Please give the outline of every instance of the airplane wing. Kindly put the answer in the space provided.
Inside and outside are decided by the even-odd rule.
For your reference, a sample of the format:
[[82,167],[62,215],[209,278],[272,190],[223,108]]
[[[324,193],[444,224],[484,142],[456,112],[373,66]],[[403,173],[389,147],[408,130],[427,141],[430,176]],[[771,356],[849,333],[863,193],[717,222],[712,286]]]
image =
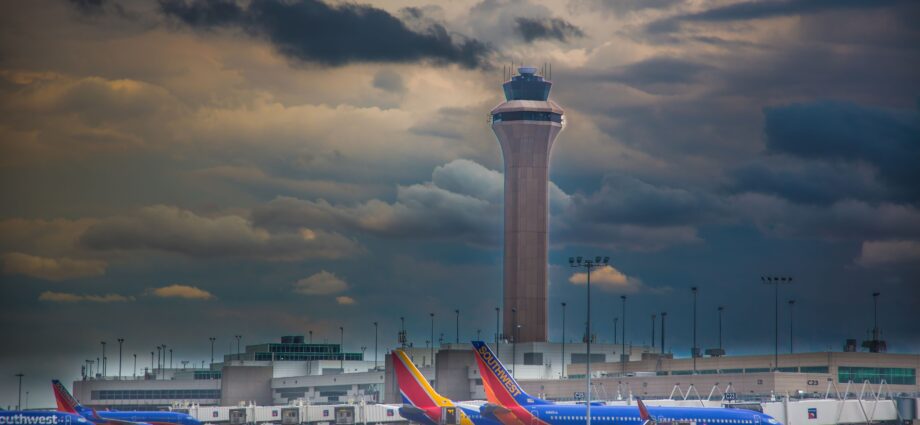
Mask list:
[[146,422],[131,421],[119,419],[111,418],[104,418],[99,415],[96,409],[91,409],[92,420],[95,424],[114,425],[152,425]]

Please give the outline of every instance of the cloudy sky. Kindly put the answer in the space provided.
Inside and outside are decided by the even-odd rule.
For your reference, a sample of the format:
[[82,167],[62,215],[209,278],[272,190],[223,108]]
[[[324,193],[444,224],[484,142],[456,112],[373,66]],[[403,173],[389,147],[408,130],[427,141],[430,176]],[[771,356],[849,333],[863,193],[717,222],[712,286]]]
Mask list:
[[920,6],[911,0],[777,0],[752,3],[727,0],[387,0],[374,3],[307,0],[38,0],[0,3],[0,347],[0,405],[15,404],[15,373],[23,371],[32,406],[52,404],[49,379],[77,379],[83,361],[101,356],[99,341],[109,341],[110,372],[117,372],[116,338],[125,337],[124,371],[149,366],[149,353],[158,343],[174,347],[175,362],[207,360],[212,335],[219,355],[228,351],[235,333],[249,344],[314,330],[314,340],[338,340],[338,326],[344,326],[348,350],[373,349],[373,321],[380,322],[381,351],[394,345],[400,316],[406,316],[410,340],[425,345],[428,312],[437,311],[436,332],[454,340],[453,309],[461,309],[461,340],[492,334],[501,281],[502,158],[485,117],[501,99],[502,68],[513,63],[553,64],[553,98],[566,108],[568,126],[555,144],[551,169],[550,282],[551,339],[561,338],[559,302],[569,302],[568,336],[579,335],[583,322],[583,278],[572,274],[566,259],[572,255],[610,255],[613,267],[596,275],[595,328],[601,340],[611,340],[621,294],[627,294],[627,342],[648,344],[652,312],[669,312],[668,348],[685,357],[690,348],[690,287],[699,286],[700,346],[715,346],[716,307],[726,306],[725,345],[730,354],[773,351],[773,291],[759,280],[763,274],[795,277],[782,291],[782,350],[788,350],[788,299],[795,299],[797,350],[839,350],[846,338],[863,339],[871,325],[872,292],[881,291],[879,319],[891,351],[918,352],[920,341]]

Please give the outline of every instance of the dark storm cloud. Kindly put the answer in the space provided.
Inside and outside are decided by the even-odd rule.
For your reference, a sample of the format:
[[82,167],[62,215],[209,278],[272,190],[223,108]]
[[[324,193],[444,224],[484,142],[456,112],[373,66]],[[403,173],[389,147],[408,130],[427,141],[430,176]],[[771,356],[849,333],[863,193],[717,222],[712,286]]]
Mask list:
[[101,13],[106,2],[106,0],[67,0],[80,11],[84,13],[91,14]]
[[678,29],[681,22],[719,22],[738,21],[813,14],[832,10],[847,9],[867,9],[882,8],[901,3],[908,3],[904,0],[788,0],[784,1],[753,1],[737,3],[710,9],[700,12],[676,16],[653,22],[647,27],[650,32],[669,32]]
[[228,26],[241,27],[254,34],[268,38],[282,54],[300,60],[336,66],[354,62],[402,62],[429,61],[435,63],[454,63],[468,68],[487,67],[486,58],[492,49],[476,39],[452,37],[443,25],[433,24],[419,32],[410,30],[404,22],[385,11],[371,6],[348,3],[333,6],[317,0],[301,0],[290,2],[279,0],[261,0],[252,2],[244,7],[230,0],[200,0],[189,2],[181,0],[161,0],[160,5],[163,13],[196,28],[210,28]]
[[361,252],[362,248],[355,242],[338,234],[303,228],[284,233],[272,233],[255,227],[245,218],[235,215],[212,217],[203,216],[171,206],[158,205],[143,208],[131,215],[104,219],[89,227],[80,237],[79,244],[88,249],[98,251],[156,251],[179,254],[200,258],[250,258],[273,261],[293,261],[307,259],[334,259]]
[[872,203],[849,199],[836,202],[830,206],[798,204],[774,196],[749,193],[732,198],[734,212],[741,217],[746,217],[756,224],[764,234],[782,237],[811,238],[836,241],[847,240],[855,241],[870,240],[913,239],[920,238],[920,209],[905,204],[887,203]]
[[[256,226],[274,230],[295,229],[306,226],[319,226],[345,232],[355,232],[395,239],[454,241],[480,247],[496,248],[499,244],[503,195],[503,175],[469,160],[456,160],[435,169],[430,182],[398,187],[395,202],[387,202],[375,199],[359,204],[334,204],[321,200],[306,200],[287,197],[278,198],[253,210],[252,219]],[[555,244],[589,244],[614,248],[646,251],[661,249],[672,245],[699,242],[695,226],[720,220],[725,208],[719,200],[707,194],[684,189],[655,185],[630,177],[608,177],[599,191],[591,194],[568,195],[551,182],[549,188],[552,237]]]
[[876,180],[873,171],[847,164],[831,164],[824,161],[798,161],[783,155],[783,157],[763,159],[739,167],[731,171],[730,190],[737,192],[755,192],[778,196],[797,203],[812,204],[829,204],[846,199],[859,199],[869,201],[877,201],[891,198],[890,191]]
[[294,229],[305,226],[317,225],[354,232],[360,232],[389,238],[404,239],[451,240],[476,245],[497,247],[500,231],[502,175],[471,161],[457,160],[434,169],[431,182],[398,187],[395,202],[386,202],[375,199],[356,205],[332,204],[323,200],[304,200],[287,197],[278,198],[253,210],[252,219],[257,226],[273,229]]
[[684,85],[697,82],[711,66],[706,65],[695,62],[673,57],[654,57],[614,69],[607,73],[594,77],[598,80],[622,83],[649,93],[661,94],[678,90]]
[[876,168],[881,178],[895,187],[920,195],[916,185],[920,178],[920,123],[920,111],[877,108],[842,102],[823,101],[765,108],[765,133],[768,152],[787,154],[807,159],[820,159],[868,163]]
[[554,40],[562,42],[566,42],[570,39],[575,38],[582,38],[585,34],[580,28],[560,18],[533,18],[519,17],[515,19],[516,31],[524,41],[531,43],[538,40]]
[[606,176],[599,192],[587,196],[577,195],[573,197],[571,216],[566,218],[570,221],[580,221],[585,220],[598,223],[607,222],[648,226],[694,225],[713,220],[722,214],[723,207],[718,199],[706,193],[680,188],[655,185],[630,176]]

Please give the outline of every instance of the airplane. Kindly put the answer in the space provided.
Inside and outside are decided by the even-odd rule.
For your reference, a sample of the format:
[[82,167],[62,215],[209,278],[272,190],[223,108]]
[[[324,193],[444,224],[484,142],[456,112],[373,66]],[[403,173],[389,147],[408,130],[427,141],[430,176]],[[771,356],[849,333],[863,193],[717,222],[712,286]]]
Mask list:
[[202,425],[202,423],[190,415],[182,413],[165,411],[104,411],[98,412],[94,409],[83,407],[58,380],[53,380],[52,384],[58,411],[80,415],[96,425]]
[[403,350],[394,350],[392,354],[395,374],[401,395],[405,404],[399,408],[400,415],[405,419],[425,425],[501,425],[501,423],[482,415],[479,406],[453,402],[437,393]]
[[[481,411],[485,414],[490,411],[505,425],[583,425],[586,421],[586,406],[582,404],[558,404],[531,396],[524,391],[486,344],[481,341],[473,341],[474,355],[478,365],[489,404],[482,406]],[[632,406],[614,406],[591,403],[590,415],[592,424],[605,425],[652,425],[663,424],[686,425],[782,425],[769,415],[758,412],[741,409],[693,407],[655,407],[647,408],[640,400],[638,409]]]
[[70,413],[51,411],[16,411],[0,410],[0,425],[90,425],[89,421],[82,416]]

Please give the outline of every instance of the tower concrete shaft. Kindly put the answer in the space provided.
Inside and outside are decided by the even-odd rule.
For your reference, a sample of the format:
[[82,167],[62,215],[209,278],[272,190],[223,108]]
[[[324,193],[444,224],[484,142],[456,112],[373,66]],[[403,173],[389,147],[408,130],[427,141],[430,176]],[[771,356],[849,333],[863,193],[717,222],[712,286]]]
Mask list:
[[564,111],[559,105],[548,99],[551,83],[537,74],[535,68],[521,67],[512,79],[503,84],[506,101],[491,110],[492,128],[501,146],[504,160],[504,258],[503,269],[504,323],[502,327],[505,338],[518,342],[547,341],[547,294],[548,169],[551,149],[554,141],[564,126]]

